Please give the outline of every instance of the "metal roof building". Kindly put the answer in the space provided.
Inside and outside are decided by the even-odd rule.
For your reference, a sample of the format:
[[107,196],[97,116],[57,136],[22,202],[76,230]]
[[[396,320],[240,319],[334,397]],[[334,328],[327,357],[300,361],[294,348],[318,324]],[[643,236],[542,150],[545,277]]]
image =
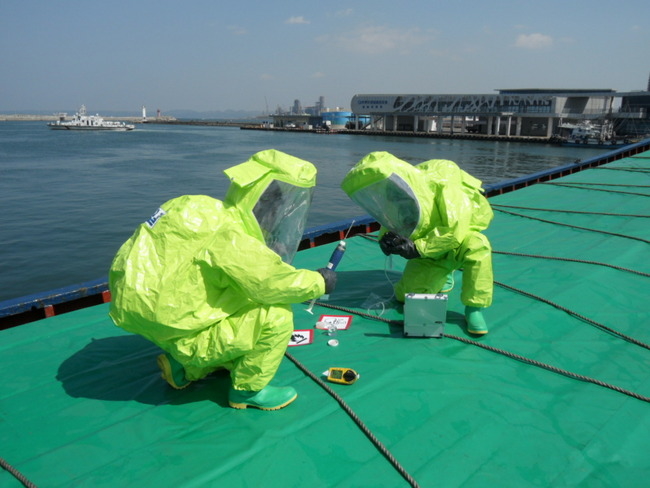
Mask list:
[[504,89],[495,94],[356,94],[351,101],[351,110],[357,116],[370,117],[370,123],[363,127],[359,123],[356,127],[382,131],[400,131],[454,133],[472,132],[489,135],[552,137],[562,123],[589,121],[601,123],[610,122],[618,134],[639,135],[650,131],[650,91],[629,92],[625,93],[609,89]]

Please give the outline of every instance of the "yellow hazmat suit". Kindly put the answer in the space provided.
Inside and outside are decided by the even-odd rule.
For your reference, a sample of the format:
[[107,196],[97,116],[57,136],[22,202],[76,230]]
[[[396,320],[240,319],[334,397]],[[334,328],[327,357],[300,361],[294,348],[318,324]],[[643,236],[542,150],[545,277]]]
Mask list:
[[289,264],[294,256],[304,229],[316,176],[316,168],[310,163],[274,150],[256,153],[248,161],[224,171],[232,182],[224,202],[205,196],[183,196],[168,201],[123,244],[113,261],[109,275],[109,284],[112,295],[110,315],[117,326],[146,338],[159,346],[184,367],[186,380],[197,380],[220,368],[229,368],[234,390],[259,391],[266,387],[277,371],[293,330],[293,317],[290,305],[318,297],[325,293],[324,279],[317,271],[296,269]]
[[493,293],[493,279],[490,242],[481,231],[487,228],[493,217],[491,207],[482,193],[480,181],[459,168],[454,162],[446,160],[432,160],[414,166],[385,152],[376,152],[368,155],[353,167],[342,182],[342,189],[382,225],[380,236],[389,231],[412,240],[419,256],[407,262],[402,278],[395,286],[396,298],[402,302],[406,293],[438,293],[444,285],[448,274],[459,268],[464,267],[461,300],[467,306],[481,308],[491,306]]

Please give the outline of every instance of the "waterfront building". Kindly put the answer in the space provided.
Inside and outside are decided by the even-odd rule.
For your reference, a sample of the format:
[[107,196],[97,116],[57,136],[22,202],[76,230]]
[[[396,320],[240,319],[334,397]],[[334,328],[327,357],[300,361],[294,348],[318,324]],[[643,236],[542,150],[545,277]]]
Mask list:
[[610,126],[616,135],[630,135],[635,136],[650,133],[650,91],[620,92],[610,89],[504,89],[495,94],[356,94],[351,100],[354,128],[391,132],[403,131],[448,134],[472,133],[497,136],[519,136],[549,138],[559,133],[560,126],[568,124],[592,123]]

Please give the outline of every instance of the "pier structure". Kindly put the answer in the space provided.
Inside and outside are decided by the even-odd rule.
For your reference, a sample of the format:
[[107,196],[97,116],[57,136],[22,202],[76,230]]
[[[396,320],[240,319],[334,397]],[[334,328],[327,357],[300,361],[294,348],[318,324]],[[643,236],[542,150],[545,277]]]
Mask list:
[[351,101],[355,129],[391,132],[410,132],[453,135],[471,133],[491,136],[552,138],[563,123],[610,123],[618,134],[636,135],[650,131],[650,91],[628,92],[624,93],[609,89],[499,89],[497,94],[356,94]]

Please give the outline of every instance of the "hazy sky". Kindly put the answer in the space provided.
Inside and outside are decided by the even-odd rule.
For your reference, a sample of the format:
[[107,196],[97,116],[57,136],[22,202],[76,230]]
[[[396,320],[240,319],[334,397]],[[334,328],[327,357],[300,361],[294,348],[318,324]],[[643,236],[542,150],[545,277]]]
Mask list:
[[144,104],[150,113],[178,109],[207,110],[273,110],[279,105],[288,109],[296,98],[309,107],[322,95],[327,106],[348,108],[355,93],[490,93],[503,88],[610,88],[620,91],[646,89],[650,72],[650,0],[527,0],[328,1],[112,0],[1,0],[0,5],[0,113],[41,110],[45,113],[74,109],[85,103],[90,111],[120,110],[137,115]]

